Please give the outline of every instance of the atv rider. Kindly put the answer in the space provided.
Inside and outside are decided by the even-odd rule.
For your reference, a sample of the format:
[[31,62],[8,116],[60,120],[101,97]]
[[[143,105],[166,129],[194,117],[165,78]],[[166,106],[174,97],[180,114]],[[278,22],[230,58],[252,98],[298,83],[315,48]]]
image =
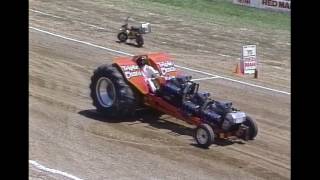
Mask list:
[[140,56],[136,61],[137,64],[142,71],[142,73],[152,93],[158,93],[160,88],[161,80],[162,79],[157,70],[156,70],[151,66],[147,64],[147,57],[145,56]]

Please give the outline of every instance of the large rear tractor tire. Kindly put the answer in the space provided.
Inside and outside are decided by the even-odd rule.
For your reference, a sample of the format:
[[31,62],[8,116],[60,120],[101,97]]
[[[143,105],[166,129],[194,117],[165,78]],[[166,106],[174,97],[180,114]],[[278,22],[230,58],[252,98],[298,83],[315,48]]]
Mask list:
[[255,138],[257,135],[258,131],[258,127],[256,123],[251,117],[247,116],[246,119],[246,120],[243,124],[247,126],[248,126],[249,130],[249,140],[251,140],[255,139]]
[[203,148],[208,148],[214,141],[215,135],[213,130],[210,125],[206,124],[201,124],[196,128],[194,137],[199,146]]
[[107,116],[114,117],[126,117],[130,116],[134,114],[138,104],[138,100],[137,95],[133,89],[129,85],[126,81],[121,73],[115,65],[102,65],[95,70],[91,78],[91,82],[90,87],[91,92],[90,95],[93,101],[93,105],[96,107],[98,112],[102,113]]

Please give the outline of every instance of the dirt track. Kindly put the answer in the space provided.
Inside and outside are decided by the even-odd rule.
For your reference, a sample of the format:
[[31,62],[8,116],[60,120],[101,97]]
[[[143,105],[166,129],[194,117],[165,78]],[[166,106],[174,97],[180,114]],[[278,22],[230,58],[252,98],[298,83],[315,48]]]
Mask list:
[[[120,55],[105,50],[49,35],[29,28],[29,79],[30,115],[29,120],[30,158],[49,167],[67,172],[83,179],[290,179],[290,95],[259,89],[220,79],[215,79],[200,81],[200,88],[210,92],[214,98],[232,100],[235,106],[248,113],[257,120],[260,129],[257,140],[243,144],[239,143],[214,145],[207,151],[194,146],[191,127],[181,122],[175,123],[175,119],[168,116],[162,116],[160,120],[154,120],[147,116],[135,119],[124,120],[120,122],[98,116],[90,111],[94,108],[89,97],[89,84],[93,69],[102,64],[111,62],[113,58]],[[188,21],[188,17],[168,15],[152,10],[140,8],[139,14],[135,14],[136,19],[143,20],[144,14],[149,14],[146,21],[152,22],[154,32],[146,36],[144,49],[116,42],[116,32],[127,12],[133,12],[133,10],[125,6],[123,1],[108,1],[103,4],[99,1],[32,1],[28,7],[34,11],[29,11],[30,26],[65,36],[133,54],[160,51],[164,51],[173,55],[178,65],[184,66],[290,92],[290,55],[289,34],[283,31],[265,32],[252,29],[246,29],[252,36],[246,37],[243,32],[231,26],[227,28],[222,25],[208,23],[207,27],[199,26],[196,21]],[[242,41],[259,42],[261,72],[257,80],[248,77],[242,78],[233,75],[232,71],[239,55]],[[30,165],[30,179],[61,179],[64,177],[40,171]],[[207,76],[185,70],[195,78]],[[33,10],[44,12],[58,17],[41,14]],[[95,25],[106,29],[99,29],[88,24]]]

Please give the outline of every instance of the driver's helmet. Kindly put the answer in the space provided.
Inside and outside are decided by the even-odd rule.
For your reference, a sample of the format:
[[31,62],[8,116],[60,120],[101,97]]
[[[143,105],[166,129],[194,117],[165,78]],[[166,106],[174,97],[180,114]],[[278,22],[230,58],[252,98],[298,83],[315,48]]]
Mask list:
[[137,64],[140,68],[147,64],[147,57],[146,56],[143,56],[139,57],[136,61]]

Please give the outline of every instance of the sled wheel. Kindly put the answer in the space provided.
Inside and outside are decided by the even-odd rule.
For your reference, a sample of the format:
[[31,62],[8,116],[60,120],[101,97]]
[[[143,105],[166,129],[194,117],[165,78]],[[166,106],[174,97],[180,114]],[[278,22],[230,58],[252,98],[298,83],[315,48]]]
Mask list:
[[124,32],[120,32],[117,37],[118,37],[118,38],[120,42],[124,42],[128,39],[128,35]]
[[249,130],[249,140],[253,140],[257,135],[258,131],[258,127],[256,123],[251,117],[247,116],[246,119],[246,120],[243,124],[247,126],[248,126]]
[[140,35],[139,34],[136,38],[136,42],[138,46],[138,47],[142,47],[144,43],[144,40],[142,36]]
[[195,135],[194,137],[199,146],[203,148],[208,148],[214,141],[214,135],[215,137],[213,130],[210,125],[206,124],[201,124],[196,128]]

